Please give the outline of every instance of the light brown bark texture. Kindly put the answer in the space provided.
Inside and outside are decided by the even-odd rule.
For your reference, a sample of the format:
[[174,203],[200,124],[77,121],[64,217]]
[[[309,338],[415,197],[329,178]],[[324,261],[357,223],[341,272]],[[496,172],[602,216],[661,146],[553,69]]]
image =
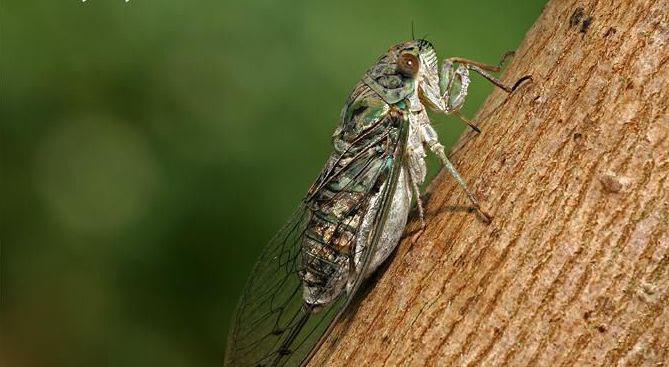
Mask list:
[[487,99],[475,120],[483,130],[482,134],[467,133],[450,156],[494,220],[487,225],[465,208],[469,206],[465,194],[445,171],[431,184],[425,232],[415,234],[420,225],[414,215],[395,256],[321,347],[310,366],[473,366],[669,365],[669,1],[592,1],[550,1],[525,39],[503,79],[510,83],[529,73],[534,80],[510,95],[498,90]]

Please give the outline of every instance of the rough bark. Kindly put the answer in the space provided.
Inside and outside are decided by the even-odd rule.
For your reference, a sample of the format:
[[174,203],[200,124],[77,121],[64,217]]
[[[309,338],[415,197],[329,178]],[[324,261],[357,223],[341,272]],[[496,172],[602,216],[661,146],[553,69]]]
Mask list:
[[497,90],[487,100],[475,120],[484,131],[478,135],[468,131],[450,157],[494,219],[488,226],[465,208],[469,205],[463,192],[444,171],[432,184],[427,209],[427,229],[417,235],[418,221],[413,218],[395,256],[316,354],[311,366],[536,365],[669,365],[669,100],[669,1],[550,1],[520,47],[504,78],[510,82],[530,73],[535,80],[510,96]]

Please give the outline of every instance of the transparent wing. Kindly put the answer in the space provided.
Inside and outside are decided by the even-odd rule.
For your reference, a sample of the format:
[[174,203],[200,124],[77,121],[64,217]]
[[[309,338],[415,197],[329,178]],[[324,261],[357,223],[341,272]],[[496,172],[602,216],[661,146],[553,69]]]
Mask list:
[[[329,304],[317,312],[304,303],[301,279],[299,275],[303,262],[301,248],[312,213],[309,200],[296,210],[289,221],[267,245],[256,265],[245,289],[232,325],[225,361],[225,366],[296,366],[309,358],[312,350],[329,331],[333,323],[342,312],[362,280],[362,276],[358,275],[354,282],[353,293],[343,292]],[[318,181],[325,182],[347,173],[351,180],[329,200],[336,202],[351,192],[360,192],[360,182],[369,182],[364,198],[353,209],[364,213],[369,210],[370,198],[381,190],[381,209],[376,211],[373,228],[379,228],[386,214],[390,193],[394,192],[406,138],[406,124],[395,121],[389,124],[401,127],[386,139],[386,148],[371,154],[356,154],[350,164],[339,170],[326,166],[329,173],[322,174]],[[360,256],[363,270],[378,240],[379,233],[372,233],[370,245],[366,246]],[[346,227],[352,225],[344,220],[336,226]],[[363,144],[371,146],[379,143],[372,139]],[[355,242],[357,232],[349,240]],[[335,244],[323,244],[334,248]]]
[[[295,346],[290,350],[290,358],[283,358],[298,361],[308,353],[309,339],[318,334],[319,328],[325,329],[337,308],[335,304],[328,310],[319,314],[313,314],[303,307],[301,280],[298,275],[300,263],[300,246],[305,229],[310,217],[310,211],[302,205],[295,211],[290,220],[268,244],[257,263],[242,296],[232,327],[226,357],[226,366],[270,366],[283,354],[289,354],[283,343],[291,335]],[[301,330],[309,331],[299,335]]]

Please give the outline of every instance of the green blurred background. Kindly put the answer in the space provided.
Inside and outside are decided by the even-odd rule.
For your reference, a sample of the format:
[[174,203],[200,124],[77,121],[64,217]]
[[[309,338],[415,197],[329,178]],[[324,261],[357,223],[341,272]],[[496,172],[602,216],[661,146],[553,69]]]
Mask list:
[[[427,33],[441,57],[460,56],[494,64],[505,51],[516,48],[540,12],[544,1],[343,1],[324,3],[313,1],[228,1],[142,0],[34,1],[4,0],[0,3],[1,235],[0,366],[221,366],[230,316],[257,254],[302,198],[331,150],[330,138],[344,100],[364,72],[390,45],[410,38],[412,19],[417,37]],[[442,141],[448,146],[456,140],[464,126],[452,117],[434,116]],[[476,77],[464,113],[470,117],[493,87]]]

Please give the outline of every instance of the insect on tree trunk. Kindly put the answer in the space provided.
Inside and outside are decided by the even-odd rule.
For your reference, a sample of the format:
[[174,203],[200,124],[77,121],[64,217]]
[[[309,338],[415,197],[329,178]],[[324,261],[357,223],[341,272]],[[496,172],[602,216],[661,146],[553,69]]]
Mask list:
[[530,73],[534,80],[510,95],[497,90],[488,98],[474,121],[484,130],[481,134],[465,133],[451,157],[493,219],[488,226],[469,211],[466,196],[449,175],[442,172],[430,187],[425,231],[417,233],[420,224],[414,215],[395,256],[320,348],[310,365],[346,366],[583,365],[669,365],[669,1],[550,1],[518,50],[503,80],[512,81]]

